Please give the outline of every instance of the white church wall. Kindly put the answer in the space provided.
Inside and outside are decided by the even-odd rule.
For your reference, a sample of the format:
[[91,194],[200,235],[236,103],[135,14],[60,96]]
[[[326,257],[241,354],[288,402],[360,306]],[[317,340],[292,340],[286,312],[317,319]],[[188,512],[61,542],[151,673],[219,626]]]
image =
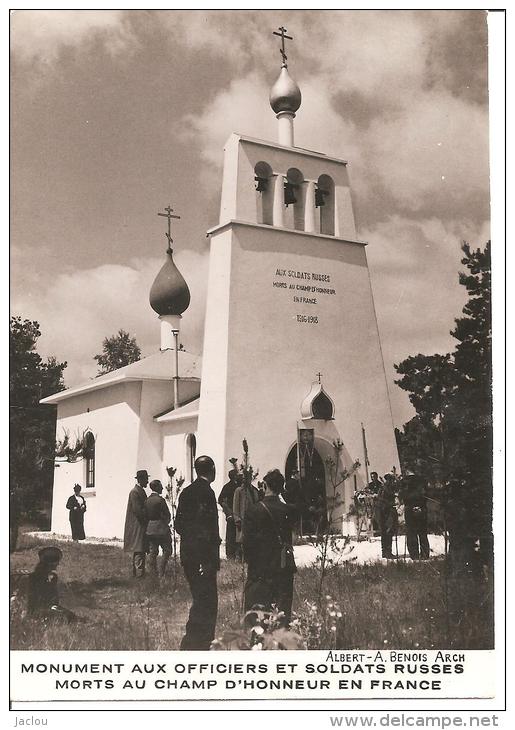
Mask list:
[[142,381],[140,412],[140,424],[137,454],[137,469],[147,469],[151,479],[163,479],[163,452],[162,435],[160,425],[153,419],[156,415],[172,405],[173,401],[173,386],[171,381],[149,381]]
[[[364,483],[365,477],[361,422],[365,423],[371,468],[383,473],[399,465],[364,246],[324,236],[311,235],[265,226],[234,224],[212,235],[211,252],[217,274],[210,275],[203,363],[204,377],[199,420],[199,439],[203,450],[214,454],[217,465],[226,463],[229,456],[240,454],[242,437],[248,438],[252,463],[262,472],[277,467],[283,470],[290,445],[295,439],[301,404],[318,372],[322,372],[322,383],[336,405],[334,426],[344,444],[350,461],[360,459],[362,466],[357,475],[358,487]],[[218,491],[223,483],[220,468],[215,486]],[[230,288],[226,283],[230,270]]]
[[68,512],[65,507],[67,498],[72,493],[74,483],[79,482],[83,487],[82,493],[88,502],[85,523],[86,535],[107,538],[122,537],[128,493],[134,482],[138,444],[141,383],[131,382],[102,389],[64,400],[58,405],[57,426],[57,438],[61,437],[65,429],[72,437],[89,429],[95,436],[95,488],[85,489],[85,462],[81,460],[75,464],[61,463],[55,467],[52,515],[52,531],[61,534],[70,534]]

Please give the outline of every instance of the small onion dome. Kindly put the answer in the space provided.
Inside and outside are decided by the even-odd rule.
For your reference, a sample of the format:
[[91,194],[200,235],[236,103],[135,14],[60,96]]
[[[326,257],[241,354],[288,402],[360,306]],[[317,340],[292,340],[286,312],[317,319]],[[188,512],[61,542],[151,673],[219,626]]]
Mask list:
[[173,260],[172,251],[168,248],[166,260],[156,277],[151,288],[149,299],[152,308],[158,315],[180,315],[188,308],[190,301],[190,292],[187,283],[177,268]]
[[301,104],[301,93],[298,86],[289,74],[287,68],[283,66],[278,78],[270,91],[270,105],[275,113],[286,112],[295,113],[299,108]]

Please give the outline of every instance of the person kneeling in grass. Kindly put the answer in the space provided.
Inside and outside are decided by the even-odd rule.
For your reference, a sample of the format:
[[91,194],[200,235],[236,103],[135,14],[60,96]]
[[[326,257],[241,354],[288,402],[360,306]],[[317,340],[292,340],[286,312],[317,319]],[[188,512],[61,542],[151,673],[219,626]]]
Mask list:
[[46,618],[59,618],[70,623],[81,619],[74,612],[60,605],[59,600],[57,568],[62,558],[62,552],[58,547],[50,546],[38,550],[39,562],[29,576],[28,597],[28,611],[31,615]]

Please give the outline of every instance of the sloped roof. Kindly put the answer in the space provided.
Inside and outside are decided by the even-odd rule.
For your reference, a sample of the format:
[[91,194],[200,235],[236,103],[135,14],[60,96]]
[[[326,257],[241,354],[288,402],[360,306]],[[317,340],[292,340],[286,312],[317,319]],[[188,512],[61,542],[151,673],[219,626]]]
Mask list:
[[154,416],[154,420],[160,423],[164,423],[198,416],[198,411],[200,402],[200,398],[198,397],[188,403],[176,409],[172,408],[164,413]]
[[[142,359],[104,375],[42,399],[41,403],[55,404],[68,398],[124,382],[150,380],[169,380],[173,378],[175,350],[167,350],[154,353]],[[201,357],[180,349],[178,353],[179,363],[179,375],[182,380],[200,380],[201,372]]]

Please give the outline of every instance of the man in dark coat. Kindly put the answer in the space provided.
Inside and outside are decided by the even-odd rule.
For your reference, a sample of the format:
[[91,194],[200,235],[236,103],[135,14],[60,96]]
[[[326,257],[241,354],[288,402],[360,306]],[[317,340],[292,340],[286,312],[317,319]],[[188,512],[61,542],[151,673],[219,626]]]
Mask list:
[[294,566],[283,567],[281,559],[284,545],[291,546],[292,532],[297,516],[296,508],[281,501],[279,497],[284,485],[284,478],[278,469],[274,469],[266,474],[263,480],[266,486],[264,499],[248,508],[244,520],[243,541],[245,558],[248,563],[248,576],[245,588],[245,611],[250,610],[258,604],[269,610],[274,603],[284,614],[286,621],[290,620],[293,592]]
[[62,556],[62,551],[57,547],[49,546],[38,550],[39,561],[34,570],[29,576],[28,597],[28,613],[45,618],[58,618],[71,622],[77,620],[77,616],[70,610],[60,605],[57,584],[58,580],[56,571]]
[[402,478],[401,488],[399,495],[404,504],[404,513],[406,529],[406,539],[408,551],[410,558],[414,560],[423,559],[421,560],[429,559],[430,553],[430,548],[427,535],[427,507],[424,482],[420,476],[413,474],[409,474]]
[[164,577],[168,560],[171,554],[172,546],[170,528],[169,524],[171,519],[171,515],[167,504],[165,500],[161,495],[163,490],[162,484],[160,480],[152,480],[150,484],[151,493],[144,503],[144,507],[147,525],[146,526],[146,536],[149,554],[148,563],[149,573],[153,576],[157,576],[157,560],[160,547],[162,551],[162,557],[159,569],[159,577]]
[[228,474],[229,480],[223,487],[220,493],[218,501],[223,511],[226,518],[226,531],[225,548],[227,560],[236,558],[239,547],[236,542],[236,529],[233,511],[233,503],[235,490],[242,481],[242,477],[236,469],[231,469]]
[[145,490],[149,479],[147,470],[138,470],[136,476],[136,485],[130,490],[128,501],[126,515],[124,535],[124,550],[127,552],[132,552],[133,557],[132,564],[134,577],[142,578],[145,574],[146,532],[147,520],[145,510],[146,493]]
[[217,591],[217,572],[220,568],[219,553],[220,544],[217,502],[211,486],[216,474],[215,464],[210,457],[205,455],[197,458],[193,464],[198,478],[180,493],[174,527],[180,536],[180,558],[193,600],[185,633],[180,646],[180,650],[208,650],[215,635],[218,602]]
[[374,506],[374,516],[381,534],[381,542],[382,558],[391,559],[395,557],[392,552],[392,537],[397,534],[398,520],[397,511],[395,505],[395,482],[392,474],[386,474],[379,490],[376,496]]

